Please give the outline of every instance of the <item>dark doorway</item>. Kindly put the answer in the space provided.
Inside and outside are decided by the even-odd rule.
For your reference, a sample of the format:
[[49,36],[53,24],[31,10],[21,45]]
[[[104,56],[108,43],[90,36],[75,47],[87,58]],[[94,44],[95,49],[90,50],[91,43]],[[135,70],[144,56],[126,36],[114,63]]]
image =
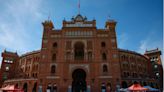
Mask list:
[[150,86],[153,88],[154,88],[154,86],[152,82],[151,82]]
[[26,83],[24,83],[23,88],[24,92],[27,92],[28,86],[28,84]]
[[83,60],[84,58],[84,44],[81,42],[77,42],[76,44],[75,42],[74,49],[74,56],[76,60]]
[[15,88],[18,88],[18,82],[15,86]]
[[37,83],[35,82],[32,92],[36,92],[37,87]]
[[76,69],[72,74],[73,81],[72,84],[72,92],[86,92],[86,72],[82,69]]
[[122,88],[128,88],[127,82],[126,81],[122,81]]
[[143,86],[147,86],[147,83],[145,82],[143,82]]

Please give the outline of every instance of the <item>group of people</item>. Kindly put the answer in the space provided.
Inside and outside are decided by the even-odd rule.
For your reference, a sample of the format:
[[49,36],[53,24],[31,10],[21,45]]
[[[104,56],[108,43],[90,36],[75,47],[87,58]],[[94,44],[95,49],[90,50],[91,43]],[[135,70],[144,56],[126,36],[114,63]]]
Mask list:
[[57,92],[57,88],[56,84],[52,85],[49,84],[46,90],[46,92]]
[[109,82],[106,87],[105,83],[102,83],[101,90],[101,92],[111,92],[111,86]]

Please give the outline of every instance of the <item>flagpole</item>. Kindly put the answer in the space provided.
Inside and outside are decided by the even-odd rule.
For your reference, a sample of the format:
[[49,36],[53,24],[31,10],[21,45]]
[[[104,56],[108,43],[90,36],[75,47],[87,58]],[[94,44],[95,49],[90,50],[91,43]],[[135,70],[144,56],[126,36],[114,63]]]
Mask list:
[[48,20],[49,22],[50,20],[50,13],[49,11]]
[[80,0],[79,1],[78,8],[78,12],[80,15]]

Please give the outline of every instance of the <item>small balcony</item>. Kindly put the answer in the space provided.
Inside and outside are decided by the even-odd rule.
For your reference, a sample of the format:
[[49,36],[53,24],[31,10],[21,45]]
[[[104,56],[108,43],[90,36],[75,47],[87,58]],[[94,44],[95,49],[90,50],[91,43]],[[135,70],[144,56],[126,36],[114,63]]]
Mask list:
[[74,60],[84,60],[84,55],[78,55],[80,56],[76,56],[75,55]]

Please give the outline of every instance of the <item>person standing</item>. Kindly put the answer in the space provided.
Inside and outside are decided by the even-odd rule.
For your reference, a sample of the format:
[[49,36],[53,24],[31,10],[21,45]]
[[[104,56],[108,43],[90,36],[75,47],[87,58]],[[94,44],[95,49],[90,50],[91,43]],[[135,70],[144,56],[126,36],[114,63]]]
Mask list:
[[51,88],[51,87],[50,83],[47,87],[46,92],[50,92]]

